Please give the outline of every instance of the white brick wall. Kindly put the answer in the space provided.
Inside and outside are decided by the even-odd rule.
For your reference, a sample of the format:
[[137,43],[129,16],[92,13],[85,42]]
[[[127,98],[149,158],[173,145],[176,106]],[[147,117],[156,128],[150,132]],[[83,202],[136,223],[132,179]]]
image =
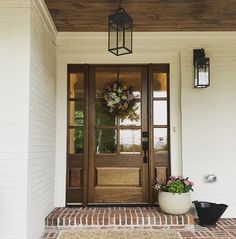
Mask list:
[[0,4],[0,239],[26,239],[26,207],[27,187],[26,189],[27,175],[28,143],[28,113],[29,83],[29,54],[30,50],[29,33],[29,9],[24,7],[20,8],[7,7],[7,5]]
[[[235,138],[236,132],[236,112],[235,108],[236,102],[236,82],[235,78],[236,74],[236,48],[229,49],[225,48],[221,49],[211,48],[206,50],[206,54],[210,57],[211,69],[211,85],[208,89],[192,89],[192,50],[183,50],[181,56],[182,88],[182,129],[183,151],[183,168],[185,175],[189,175],[195,182],[195,191],[193,194],[193,199],[204,200],[228,204],[229,207],[223,216],[236,217],[236,194],[233,192],[236,187],[235,175],[236,159],[236,142]],[[216,183],[204,183],[204,176],[208,174],[214,174],[218,177]]]
[[[55,36],[55,32],[50,32],[52,25],[48,24],[50,17],[45,18],[47,11],[42,12],[44,5],[39,1],[16,0],[0,1],[0,226],[0,239],[38,239],[42,233],[44,228],[44,222],[45,216],[54,208],[54,179],[55,143],[56,73],[56,52],[52,37]],[[36,2],[40,8],[36,11]]]
[[28,239],[37,239],[44,229],[44,220],[47,215],[54,207],[54,191],[55,157],[55,144],[56,110],[56,50],[51,37],[34,4],[31,5],[30,47],[30,71],[29,124],[29,150],[28,173],[28,208],[27,215]]

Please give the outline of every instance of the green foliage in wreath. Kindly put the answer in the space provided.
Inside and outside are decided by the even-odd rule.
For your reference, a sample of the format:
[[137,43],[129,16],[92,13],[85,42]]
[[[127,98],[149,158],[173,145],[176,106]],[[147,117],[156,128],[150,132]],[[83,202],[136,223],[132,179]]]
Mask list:
[[109,84],[104,90],[103,94],[103,98],[104,98],[107,111],[114,116],[118,116],[123,120],[126,118],[131,119],[129,120],[135,121],[139,120],[139,116],[136,112],[138,108],[137,103],[139,101],[134,95],[131,86],[127,86],[123,81],[118,80]]

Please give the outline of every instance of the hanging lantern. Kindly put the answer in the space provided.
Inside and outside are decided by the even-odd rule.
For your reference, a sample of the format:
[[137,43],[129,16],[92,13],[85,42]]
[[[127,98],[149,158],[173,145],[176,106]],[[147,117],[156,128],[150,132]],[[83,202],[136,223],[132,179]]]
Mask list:
[[193,51],[193,55],[194,73],[194,87],[197,88],[205,88],[209,86],[210,86],[210,59],[205,57],[205,54],[204,49],[194,49]]
[[108,38],[108,51],[109,51],[117,56],[128,54],[132,53],[132,36],[133,20],[126,12],[123,8],[119,7],[119,9],[113,14],[109,16]]

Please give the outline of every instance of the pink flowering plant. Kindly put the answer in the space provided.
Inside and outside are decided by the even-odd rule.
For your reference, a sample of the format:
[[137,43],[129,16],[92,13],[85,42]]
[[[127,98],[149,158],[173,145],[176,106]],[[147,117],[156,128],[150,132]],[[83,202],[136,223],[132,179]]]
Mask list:
[[186,178],[185,178],[181,176],[170,176],[169,178],[161,179],[157,179],[156,182],[155,189],[158,190],[165,192],[178,193],[185,193],[191,191],[193,191],[193,185],[194,185],[192,181],[190,181],[188,177]]

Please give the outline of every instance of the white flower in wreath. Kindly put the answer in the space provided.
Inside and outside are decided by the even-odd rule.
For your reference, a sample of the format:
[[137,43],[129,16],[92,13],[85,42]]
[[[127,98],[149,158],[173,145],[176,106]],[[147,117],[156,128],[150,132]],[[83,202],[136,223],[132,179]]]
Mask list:
[[112,101],[108,101],[107,104],[108,107],[112,107],[113,106],[113,102]]
[[113,103],[114,101],[114,104],[118,104],[121,100],[121,99],[117,97],[118,98],[114,99]]
[[110,94],[113,99],[117,97],[116,93],[114,92],[113,92]]

